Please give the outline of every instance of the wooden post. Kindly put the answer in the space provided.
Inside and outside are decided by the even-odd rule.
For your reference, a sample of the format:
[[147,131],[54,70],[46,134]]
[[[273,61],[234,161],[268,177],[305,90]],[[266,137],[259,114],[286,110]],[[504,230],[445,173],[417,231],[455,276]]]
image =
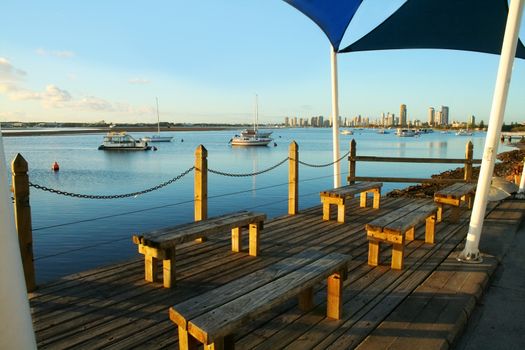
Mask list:
[[356,160],[355,162],[356,154],[356,144],[355,139],[352,139],[350,146],[349,167],[349,173],[348,182],[349,184],[353,184],[355,183],[356,169]]
[[33,261],[32,229],[29,193],[28,164],[21,154],[17,154],[11,164],[14,201],[14,212],[16,228],[18,236],[27,290],[29,292],[36,290],[35,271]]
[[207,150],[203,145],[199,145],[195,152],[195,167],[194,190],[194,215],[195,221],[199,221],[207,218],[207,174],[208,170],[207,159]]
[[464,171],[464,179],[467,183],[468,182],[472,180],[472,170],[473,150],[473,145],[471,141],[469,141],[466,145],[466,159]]
[[337,320],[341,319],[342,315],[343,295],[342,296],[343,288],[343,274],[347,272],[338,272],[328,277],[327,282],[327,317]]
[[298,152],[299,148],[296,142],[292,141],[289,147],[289,187],[288,210],[288,215],[296,215],[298,212],[298,176],[299,178],[298,169]]

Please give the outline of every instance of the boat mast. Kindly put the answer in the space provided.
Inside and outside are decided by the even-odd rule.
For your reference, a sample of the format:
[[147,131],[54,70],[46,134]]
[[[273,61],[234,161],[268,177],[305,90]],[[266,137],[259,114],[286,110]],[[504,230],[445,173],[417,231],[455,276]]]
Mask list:
[[160,137],[160,119],[159,114],[158,101],[158,97],[156,97],[156,105],[157,111],[158,127],[158,134]]
[[254,128],[254,132],[257,132],[258,124],[258,96],[256,93],[255,98],[255,113]]

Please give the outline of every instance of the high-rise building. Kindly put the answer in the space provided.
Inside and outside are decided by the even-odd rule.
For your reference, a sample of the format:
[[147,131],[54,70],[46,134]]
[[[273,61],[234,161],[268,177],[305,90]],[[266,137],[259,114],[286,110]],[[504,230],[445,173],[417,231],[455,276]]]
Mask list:
[[433,107],[429,107],[428,114],[428,122],[429,126],[431,126],[435,125],[435,111]]
[[442,111],[437,111],[435,117],[435,125],[440,125],[438,126],[444,125],[443,122],[443,118],[442,114],[443,115]]
[[284,119],[284,123],[287,128],[289,125],[289,117],[285,117]]
[[475,117],[476,116],[472,115],[469,117],[468,126],[469,127],[474,127],[476,125],[475,122]]
[[400,125],[402,126],[406,126],[407,124],[407,108],[405,104],[401,104],[400,107]]
[[442,114],[441,119],[441,125],[448,125],[449,123],[449,107],[447,106],[441,106],[441,110]]

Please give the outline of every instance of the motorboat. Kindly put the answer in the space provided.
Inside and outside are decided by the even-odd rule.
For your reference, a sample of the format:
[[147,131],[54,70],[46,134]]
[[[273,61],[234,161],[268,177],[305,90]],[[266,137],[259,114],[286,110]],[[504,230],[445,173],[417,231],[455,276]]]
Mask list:
[[379,129],[375,132],[378,134],[389,134],[389,131],[388,131],[384,129]]
[[467,129],[468,130],[462,129],[460,129],[457,133],[456,131],[456,136],[472,136],[473,134],[473,132],[472,132]]
[[156,100],[157,112],[158,130],[156,135],[145,137],[142,138],[143,141],[148,142],[171,142],[173,138],[174,137],[168,136],[161,136],[160,131],[160,121],[158,105],[158,97]]
[[400,137],[412,137],[416,136],[416,132],[415,131],[410,129],[398,128],[395,134]]
[[345,129],[341,131],[341,134],[344,135],[353,135],[353,131],[348,129]]
[[261,137],[257,137],[253,136],[247,137],[236,135],[236,136],[232,138],[231,143],[232,146],[266,146],[270,143],[274,140],[270,138]]
[[147,142],[142,140],[138,140],[134,138],[130,135],[125,132],[110,132],[104,137],[103,142],[98,148],[100,150],[115,150],[132,151],[149,150],[153,148],[147,144]]
[[230,140],[231,146],[266,146],[274,140],[268,136],[270,136],[272,132],[262,131],[258,131],[258,98],[256,94],[255,107],[255,112],[253,129],[247,129],[243,131],[240,135],[236,135]]

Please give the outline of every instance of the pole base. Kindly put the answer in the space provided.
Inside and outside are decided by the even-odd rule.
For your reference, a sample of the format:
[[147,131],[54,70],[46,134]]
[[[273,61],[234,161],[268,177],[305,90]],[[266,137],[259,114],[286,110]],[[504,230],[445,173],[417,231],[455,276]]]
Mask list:
[[479,251],[475,252],[466,252],[464,249],[459,255],[457,258],[458,261],[471,264],[479,264],[483,262],[483,260],[481,256]]
[[520,193],[516,193],[514,197],[514,199],[521,199],[519,200],[525,199],[525,192],[518,192]]

